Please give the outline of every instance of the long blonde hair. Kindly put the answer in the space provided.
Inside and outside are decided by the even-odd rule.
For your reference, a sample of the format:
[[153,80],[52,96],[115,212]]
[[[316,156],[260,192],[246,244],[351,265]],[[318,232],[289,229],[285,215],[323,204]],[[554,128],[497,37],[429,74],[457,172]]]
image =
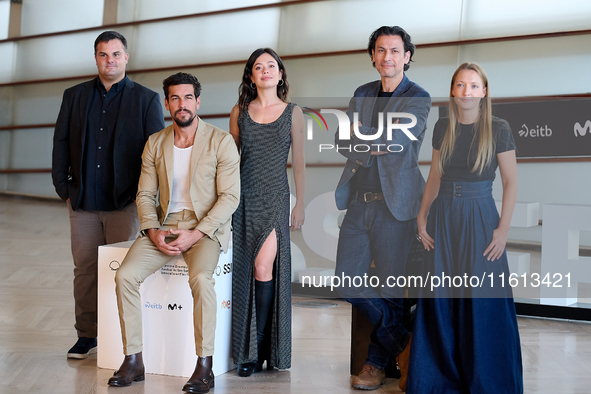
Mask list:
[[475,163],[470,172],[477,172],[481,174],[484,168],[491,163],[495,152],[495,146],[492,135],[492,112],[488,81],[485,71],[478,64],[466,62],[459,66],[453,75],[450,88],[449,123],[443,139],[440,150],[440,160],[437,164],[439,172],[443,175],[443,167],[446,162],[449,161],[452,155],[459,128],[459,117],[457,104],[453,98],[452,93],[458,73],[463,70],[471,70],[476,72],[480,77],[486,90],[485,95],[480,101],[479,106],[479,114],[474,126],[475,132],[471,147],[476,141],[478,144],[478,149]]

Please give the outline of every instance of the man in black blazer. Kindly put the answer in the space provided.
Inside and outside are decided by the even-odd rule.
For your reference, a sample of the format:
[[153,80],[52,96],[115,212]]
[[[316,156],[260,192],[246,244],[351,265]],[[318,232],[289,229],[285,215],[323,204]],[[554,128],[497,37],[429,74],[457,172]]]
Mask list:
[[130,80],[126,75],[125,70],[129,57],[126,38],[114,31],[105,31],[95,39],[94,48],[98,77],[68,89],[64,92],[62,104],[55,127],[52,161],[52,177],[57,194],[68,203],[71,229],[71,244],[74,263],[74,289],[76,326],[78,341],[68,352],[68,358],[83,359],[96,349],[97,325],[97,308],[98,246],[135,239],[140,228],[135,199],[141,167],[141,155],[146,141],[150,135],[164,128],[162,109],[158,94]]

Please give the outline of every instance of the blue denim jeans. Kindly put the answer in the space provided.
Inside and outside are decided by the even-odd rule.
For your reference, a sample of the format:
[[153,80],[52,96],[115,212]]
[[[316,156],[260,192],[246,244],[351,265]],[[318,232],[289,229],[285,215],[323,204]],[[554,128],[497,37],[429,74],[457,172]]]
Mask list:
[[[405,274],[405,265],[413,238],[416,231],[416,220],[398,221],[391,213],[383,201],[364,202],[360,201],[351,201],[340,230],[335,275],[341,279],[351,277],[351,285],[339,286],[339,292],[344,299],[356,307],[370,320],[374,327],[371,337],[366,363],[380,369],[385,369],[391,356],[395,357],[404,349],[411,335],[402,325],[403,315],[403,288],[387,285],[387,277],[396,278]],[[366,282],[361,280],[369,270],[373,260],[379,282],[373,281],[374,288],[370,284],[369,277]]]

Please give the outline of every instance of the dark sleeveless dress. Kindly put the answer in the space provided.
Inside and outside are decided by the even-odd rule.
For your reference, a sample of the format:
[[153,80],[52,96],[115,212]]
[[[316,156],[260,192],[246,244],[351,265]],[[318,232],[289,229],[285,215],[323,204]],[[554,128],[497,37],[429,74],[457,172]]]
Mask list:
[[241,189],[240,204],[233,216],[233,271],[232,294],[232,334],[234,363],[241,364],[257,360],[257,340],[254,264],[255,259],[268,236],[274,228],[277,236],[277,253],[274,265],[274,301],[269,314],[271,321],[271,350],[269,364],[280,369],[291,368],[291,259],[289,229],[290,195],[287,174],[287,162],[291,141],[291,131],[293,103],[289,103],[279,118],[273,122],[266,124],[255,123],[246,111],[239,116],[238,122],[241,147]]

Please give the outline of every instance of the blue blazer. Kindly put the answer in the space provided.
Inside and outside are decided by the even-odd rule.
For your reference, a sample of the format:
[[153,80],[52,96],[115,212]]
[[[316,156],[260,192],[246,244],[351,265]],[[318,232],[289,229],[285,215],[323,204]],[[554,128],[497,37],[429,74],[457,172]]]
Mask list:
[[[139,84],[127,79],[122,95],[115,132],[114,153],[114,199],[117,209],[121,209],[136,196],[141,167],[141,157],[144,146],[149,136],[164,128],[164,121],[162,107],[157,93]],[[65,201],[69,198],[74,211],[79,208],[83,187],[82,171],[87,133],[87,121],[88,107],[93,87],[96,82],[96,78],[65,90],[54,133],[54,143],[52,157],[52,178],[57,194]]]
[[[390,211],[397,220],[404,221],[416,218],[419,211],[425,183],[418,166],[418,155],[425,133],[428,115],[431,105],[431,101],[429,93],[417,84],[409,80],[405,75],[403,79],[389,100],[384,112],[403,112],[413,114],[417,119],[416,125],[408,130],[418,139],[414,142],[400,130],[395,130],[392,134],[392,140],[387,140],[386,125],[381,137],[373,141],[363,141],[352,135],[351,140],[340,140],[338,129],[335,138],[335,143],[340,146],[360,144],[370,145],[375,144],[385,144],[379,149],[383,151],[385,146],[395,144],[402,146],[402,151],[375,156],[385,201]],[[353,114],[357,112],[362,125],[359,129],[361,134],[369,135],[376,134],[377,130],[370,126],[374,106],[381,87],[381,80],[361,85],[356,91],[350,101],[347,113],[352,124]],[[351,180],[360,166],[369,167],[371,155],[369,151],[365,152],[348,151],[340,148],[338,152],[342,154],[348,159],[335,193],[337,208],[346,209],[354,191]],[[400,123],[409,123],[408,119],[401,119]],[[375,146],[371,150],[378,150]]]

